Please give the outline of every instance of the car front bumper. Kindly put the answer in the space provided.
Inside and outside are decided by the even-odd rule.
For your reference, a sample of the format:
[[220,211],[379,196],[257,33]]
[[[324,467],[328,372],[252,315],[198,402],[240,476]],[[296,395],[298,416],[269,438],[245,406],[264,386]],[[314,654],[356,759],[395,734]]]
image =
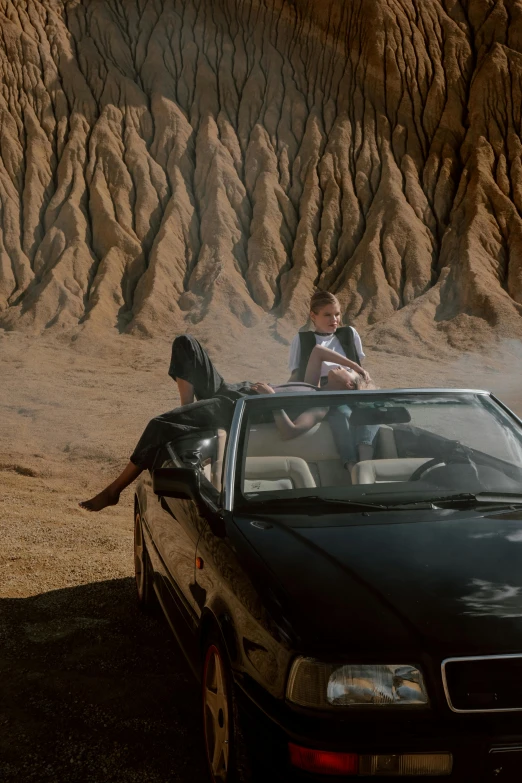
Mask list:
[[[437,781],[449,783],[488,783],[493,780],[502,783],[519,783],[522,779],[522,716],[518,714],[494,719],[468,715],[437,719],[427,712],[407,716],[360,713],[342,717],[316,716],[278,704],[269,709],[239,689],[240,709],[244,719],[245,739],[261,779],[289,783],[322,783],[363,779],[378,781],[404,780],[413,781]],[[428,753],[445,752],[453,755],[453,769],[449,776],[368,776],[356,775],[344,776],[311,774],[290,765],[288,746],[290,742],[305,748],[362,755]]]

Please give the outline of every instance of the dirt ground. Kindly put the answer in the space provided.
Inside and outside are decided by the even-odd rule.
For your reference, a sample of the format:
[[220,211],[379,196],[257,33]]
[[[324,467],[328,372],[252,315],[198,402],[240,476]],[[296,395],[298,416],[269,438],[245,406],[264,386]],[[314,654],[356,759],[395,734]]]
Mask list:
[[[166,340],[141,340],[125,336],[92,340],[92,336],[36,337],[0,330],[0,503],[1,511],[0,590],[0,782],[29,781],[116,783],[205,780],[199,725],[198,689],[162,617],[143,618],[134,600],[132,548],[132,493],[129,489],[118,506],[95,515],[80,510],[78,502],[91,496],[120,471],[146,421],[154,414],[174,407],[178,401],[175,386],[167,375],[170,346]],[[366,365],[380,386],[447,386],[490,388],[522,415],[522,348],[514,341],[492,347],[485,356],[445,353],[435,356],[397,356],[369,350]],[[224,342],[211,333],[198,334],[229,380],[286,380],[286,347],[258,331],[233,334]]]

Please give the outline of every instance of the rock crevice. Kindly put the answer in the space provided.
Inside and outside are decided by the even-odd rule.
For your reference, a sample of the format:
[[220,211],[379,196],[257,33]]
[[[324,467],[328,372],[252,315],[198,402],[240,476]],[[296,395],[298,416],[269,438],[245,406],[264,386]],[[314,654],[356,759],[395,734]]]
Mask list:
[[455,340],[471,323],[479,340],[489,331],[522,332],[522,183],[521,142],[522,4],[519,0],[269,0],[90,0],[0,0],[0,326],[11,328],[73,327],[80,324],[152,334],[227,314],[246,325],[255,325],[269,313],[277,318],[280,334],[305,320],[309,296],[317,285],[337,292],[347,318],[370,331],[376,341],[399,339],[405,327],[413,337],[428,327]]

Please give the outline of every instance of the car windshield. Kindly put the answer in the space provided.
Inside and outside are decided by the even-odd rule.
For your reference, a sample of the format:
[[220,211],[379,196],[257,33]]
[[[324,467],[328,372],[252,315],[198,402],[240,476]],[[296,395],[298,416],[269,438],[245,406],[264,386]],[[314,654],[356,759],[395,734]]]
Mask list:
[[311,507],[326,501],[359,504],[394,504],[426,501],[480,493],[522,494],[522,429],[514,418],[486,394],[455,392],[364,392],[346,394],[276,395],[246,403],[239,446],[236,479],[236,502],[251,505],[272,503],[283,513],[298,506]]

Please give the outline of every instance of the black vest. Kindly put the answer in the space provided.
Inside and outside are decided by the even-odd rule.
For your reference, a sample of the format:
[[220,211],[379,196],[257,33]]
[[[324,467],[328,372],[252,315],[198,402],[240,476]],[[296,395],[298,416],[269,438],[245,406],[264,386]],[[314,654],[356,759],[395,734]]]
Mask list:
[[[312,351],[316,344],[315,332],[311,331],[299,332],[300,344],[300,361],[297,380],[304,381],[307,365]],[[341,344],[347,358],[356,363],[359,363],[359,357],[355,346],[354,333],[351,327],[347,326],[343,326],[336,330],[335,335]]]

